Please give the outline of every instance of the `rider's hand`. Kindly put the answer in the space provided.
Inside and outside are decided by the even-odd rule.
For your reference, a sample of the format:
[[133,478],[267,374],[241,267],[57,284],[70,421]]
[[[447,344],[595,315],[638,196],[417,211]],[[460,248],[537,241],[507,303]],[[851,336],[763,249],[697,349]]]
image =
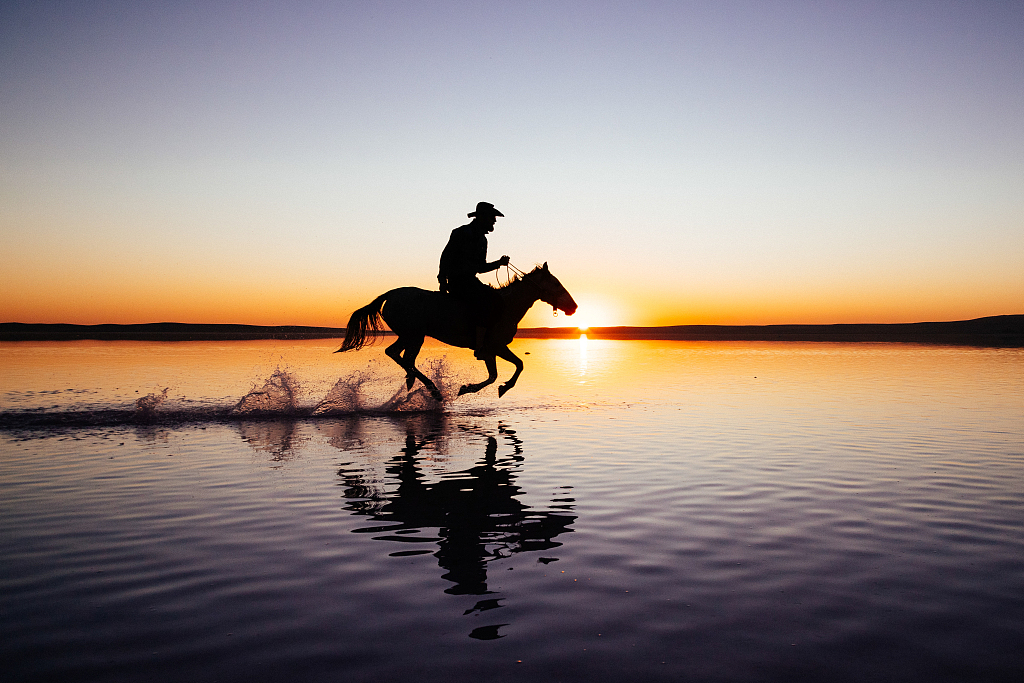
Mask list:
[[502,266],[506,266],[509,264],[510,258],[508,255],[503,255],[499,260],[499,265]]

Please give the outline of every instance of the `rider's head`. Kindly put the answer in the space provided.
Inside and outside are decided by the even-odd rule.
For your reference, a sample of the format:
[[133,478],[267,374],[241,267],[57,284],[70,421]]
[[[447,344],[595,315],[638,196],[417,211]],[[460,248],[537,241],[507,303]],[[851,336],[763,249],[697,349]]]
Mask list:
[[493,229],[497,217],[505,217],[502,213],[495,208],[493,204],[486,202],[479,202],[476,207],[475,211],[468,214],[468,217],[474,218],[474,223],[486,226],[488,232]]

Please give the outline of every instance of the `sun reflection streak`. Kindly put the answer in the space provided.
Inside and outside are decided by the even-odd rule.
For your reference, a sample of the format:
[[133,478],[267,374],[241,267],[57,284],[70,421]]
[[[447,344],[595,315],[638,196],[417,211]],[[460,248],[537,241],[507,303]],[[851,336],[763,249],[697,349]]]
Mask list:
[[[581,378],[586,376],[588,363],[588,339],[586,334],[581,334],[579,338],[579,353],[580,357],[579,362],[579,374]],[[585,379],[579,383],[586,383]]]

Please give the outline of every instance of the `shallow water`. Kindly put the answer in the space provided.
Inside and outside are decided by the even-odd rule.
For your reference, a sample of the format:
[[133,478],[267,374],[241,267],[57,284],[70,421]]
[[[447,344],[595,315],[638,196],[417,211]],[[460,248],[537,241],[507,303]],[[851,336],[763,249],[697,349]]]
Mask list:
[[[482,680],[919,681],[1018,680],[1024,668],[1024,351],[883,344],[795,344],[520,340],[514,347],[527,364],[519,384],[499,401],[495,388],[435,405],[419,391],[405,392],[402,377],[377,348],[334,356],[332,342],[0,344],[0,657],[7,680]],[[466,352],[428,345],[423,362],[448,396],[485,374]],[[81,416],[74,427],[37,417]]]

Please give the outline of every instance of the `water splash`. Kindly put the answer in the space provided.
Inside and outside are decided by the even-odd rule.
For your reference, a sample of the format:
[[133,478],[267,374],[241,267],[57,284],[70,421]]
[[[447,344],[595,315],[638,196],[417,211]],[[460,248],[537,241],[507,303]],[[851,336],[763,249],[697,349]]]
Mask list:
[[362,372],[340,378],[312,412],[314,416],[358,413],[362,412],[381,413],[440,411],[450,401],[455,393],[453,387],[457,382],[444,357],[427,360],[426,374],[442,393],[442,401],[435,400],[420,382],[416,382],[412,389],[407,389],[404,380],[396,391],[382,394],[376,391],[380,378],[373,372]]
[[253,389],[241,399],[231,411],[232,415],[259,415],[264,414],[289,415],[296,412],[299,383],[286,371],[278,368],[265,382],[261,389]]
[[153,416],[157,408],[166,401],[169,388],[165,387],[159,394],[155,393],[151,393],[136,400],[135,407],[135,415],[138,417],[148,418]]
[[340,377],[322,401],[313,410],[313,415],[320,415],[359,412],[365,409],[367,388],[374,380],[374,375],[369,372],[358,372],[346,377]]
[[410,390],[405,387],[405,379],[391,368],[385,369],[372,364],[366,370],[352,373],[338,379],[323,399],[317,402],[306,386],[288,371],[279,368],[258,388],[254,387],[235,403],[231,397],[215,400],[193,399],[183,396],[172,399],[167,388],[135,400],[134,405],[105,405],[83,409],[0,411],[0,429],[23,429],[160,423],[253,420],[257,421],[290,418],[427,413],[442,414],[457,397],[457,389],[463,383],[444,357],[421,360],[421,368],[442,393],[442,401],[435,400],[419,381]]
[[379,412],[389,413],[396,412],[427,411],[437,411],[443,409],[444,401],[438,401],[431,396],[429,392],[420,385],[416,385],[411,391],[403,385],[386,401],[375,410]]
[[375,377],[364,374],[359,374],[340,378],[325,397],[312,411],[313,416],[361,413],[384,413],[437,410],[442,409],[442,403],[435,400],[421,385],[417,385],[411,390],[406,388],[404,382],[391,394],[382,400],[379,393],[374,391]]

